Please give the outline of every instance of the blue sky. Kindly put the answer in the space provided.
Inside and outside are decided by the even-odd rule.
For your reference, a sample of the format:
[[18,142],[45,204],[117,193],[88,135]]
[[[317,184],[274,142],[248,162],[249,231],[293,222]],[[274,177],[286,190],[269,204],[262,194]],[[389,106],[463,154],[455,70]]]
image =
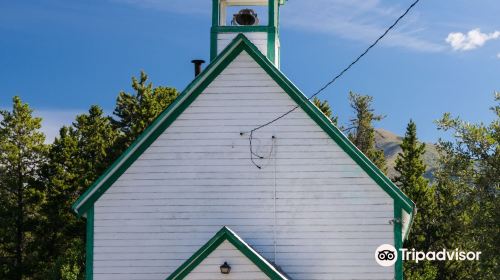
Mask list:
[[[44,129],[51,139],[62,124],[69,124],[77,113],[85,112],[91,104],[99,104],[108,112],[112,111],[118,91],[130,91],[130,78],[142,69],[146,71],[155,85],[173,86],[181,90],[193,79],[192,58],[209,59],[209,35],[211,15],[211,0],[104,0],[70,1],[66,0],[24,1],[0,0],[0,108],[10,108],[12,95],[18,95],[35,109],[37,115],[44,117]],[[473,122],[489,122],[493,116],[487,110],[493,103],[493,92],[500,89],[500,2],[493,0],[470,1],[466,0],[440,1],[422,0],[408,18],[363,60],[319,97],[328,100],[343,124],[353,115],[346,98],[349,90],[374,96],[375,111],[388,116],[377,125],[402,135],[409,119],[413,118],[417,123],[421,139],[434,142],[442,135],[432,122],[447,111]],[[281,69],[307,96],[319,88],[363,50],[409,5],[411,1],[379,0],[318,0],[308,1],[290,0],[281,10]]]

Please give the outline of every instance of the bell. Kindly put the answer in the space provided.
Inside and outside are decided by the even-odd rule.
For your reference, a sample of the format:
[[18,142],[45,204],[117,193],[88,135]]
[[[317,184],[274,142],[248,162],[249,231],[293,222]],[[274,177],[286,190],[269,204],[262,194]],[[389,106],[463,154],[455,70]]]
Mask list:
[[251,9],[243,9],[238,12],[238,13],[233,15],[232,25],[240,25],[247,26],[258,25],[259,21],[259,20],[256,13]]

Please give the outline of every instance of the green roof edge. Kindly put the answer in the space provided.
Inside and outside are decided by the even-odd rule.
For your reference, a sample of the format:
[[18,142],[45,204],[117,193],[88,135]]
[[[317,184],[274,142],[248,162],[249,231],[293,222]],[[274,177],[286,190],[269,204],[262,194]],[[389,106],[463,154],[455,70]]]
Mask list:
[[126,170],[150,145],[196,98],[225,68],[233,59],[243,51],[246,51],[313,120],[387,193],[396,201],[398,201],[403,209],[412,216],[416,205],[382,172],[336,127],[330,121],[308,98],[255,47],[243,34],[239,34],[235,38],[197,78],[193,80],[174,102],[154,120],[151,124],[114,163],[110,166],[72,206],[77,215],[82,215]]
[[206,243],[187,260],[169,276],[166,280],[179,280],[183,279],[195,268],[223,242],[226,240],[228,241],[250,260],[264,273],[272,280],[287,280],[286,276],[279,272],[276,268],[253,249],[228,227],[224,226]]
[[[206,67],[186,88],[172,104],[162,112],[114,162],[72,205],[72,209],[80,216],[84,214],[89,207],[102,195],[149,146],[191,103],[225,67],[240,53],[235,51],[232,55],[229,51],[236,47],[238,41],[236,37],[217,58]],[[231,58],[223,64],[223,58]]]

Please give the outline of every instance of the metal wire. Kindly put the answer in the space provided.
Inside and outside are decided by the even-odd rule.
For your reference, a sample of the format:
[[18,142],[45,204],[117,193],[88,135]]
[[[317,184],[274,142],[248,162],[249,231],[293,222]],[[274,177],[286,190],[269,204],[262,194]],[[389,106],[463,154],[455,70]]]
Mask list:
[[[322,87],[309,97],[307,100],[310,100],[322,92],[331,85],[342,76],[359,61],[374,47],[405,17],[421,0],[415,0],[384,32],[355,59],[346,67],[341,71]],[[253,151],[252,143],[253,133],[258,130],[271,124],[279,120],[298,109],[299,105],[293,106],[293,108],[279,116],[274,119],[267,122],[254,128],[248,132],[249,134],[250,154],[251,160],[254,165],[260,169],[261,167],[254,162],[254,156],[262,160],[264,157],[257,154]]]

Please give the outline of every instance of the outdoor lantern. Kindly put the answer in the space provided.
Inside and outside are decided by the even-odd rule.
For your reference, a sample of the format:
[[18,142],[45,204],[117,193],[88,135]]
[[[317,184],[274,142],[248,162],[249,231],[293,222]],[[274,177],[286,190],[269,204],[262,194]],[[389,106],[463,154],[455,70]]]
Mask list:
[[220,270],[222,274],[229,274],[231,270],[231,266],[226,262],[224,262],[224,264],[220,266]]

